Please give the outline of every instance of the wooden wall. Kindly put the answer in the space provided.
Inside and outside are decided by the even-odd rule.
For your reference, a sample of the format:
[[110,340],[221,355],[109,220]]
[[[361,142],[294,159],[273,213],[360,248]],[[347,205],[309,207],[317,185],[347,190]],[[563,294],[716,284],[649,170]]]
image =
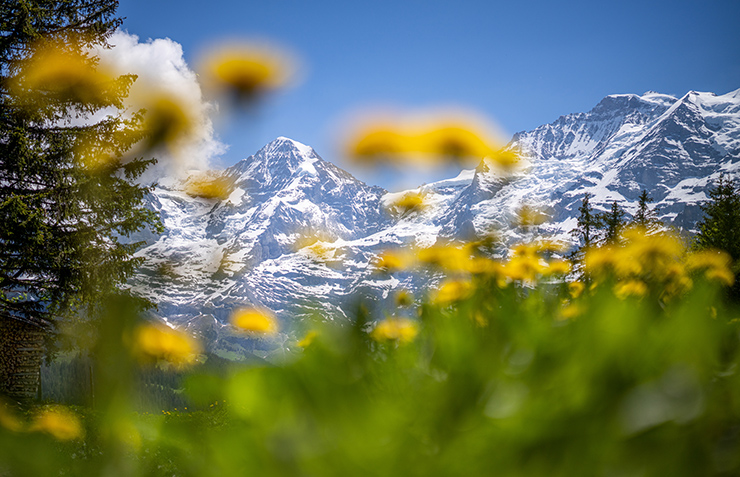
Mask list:
[[44,332],[38,327],[18,321],[0,318],[0,394],[19,399],[36,399],[39,390],[40,380],[40,367],[44,351]]

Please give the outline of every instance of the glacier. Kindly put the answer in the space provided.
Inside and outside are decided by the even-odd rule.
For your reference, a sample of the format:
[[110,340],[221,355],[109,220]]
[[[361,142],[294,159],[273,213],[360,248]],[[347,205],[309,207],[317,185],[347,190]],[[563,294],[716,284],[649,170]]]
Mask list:
[[[664,221],[689,234],[701,215],[700,205],[720,173],[736,175],[740,166],[740,89],[723,95],[691,91],[679,98],[657,93],[608,95],[588,112],[565,115],[534,130],[515,134],[507,147],[519,152],[524,159],[515,171],[502,171],[485,158],[475,169],[461,171],[458,176],[395,194],[366,184],[322,158],[310,147],[285,137],[277,138],[249,157],[222,171],[234,188],[225,200],[193,197],[174,181],[163,181],[147,198],[148,206],[160,214],[165,230],[161,235],[142,233],[129,238],[146,243],[136,254],[146,261],[129,285],[157,305],[155,317],[200,336],[209,351],[234,359],[254,354],[267,358],[292,347],[306,320],[348,320],[355,314],[361,296],[373,319],[393,311],[393,292],[405,288],[420,296],[439,279],[430,272],[383,274],[372,263],[382,251],[398,248],[427,247],[443,241],[467,240],[496,232],[503,244],[512,244],[538,234],[569,241],[583,193],[593,193],[592,204],[605,211],[615,199],[629,213],[635,212],[640,191],[647,190]],[[228,321],[231,311],[242,306],[260,306],[272,310],[280,320],[282,332],[271,338],[249,338],[235,332]],[[389,212],[389,204],[409,191],[423,195],[426,208],[400,217]],[[534,230],[516,226],[517,213],[524,205],[542,211],[548,219]]]

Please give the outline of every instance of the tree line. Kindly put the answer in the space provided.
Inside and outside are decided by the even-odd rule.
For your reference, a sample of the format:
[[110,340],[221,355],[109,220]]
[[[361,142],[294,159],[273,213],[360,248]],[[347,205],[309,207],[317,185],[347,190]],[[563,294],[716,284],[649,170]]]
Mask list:
[[[571,231],[578,244],[569,257],[576,262],[582,259],[584,251],[591,247],[616,244],[619,239],[620,234],[626,227],[633,226],[640,227],[649,234],[668,228],[659,218],[659,207],[650,207],[653,200],[643,189],[638,199],[637,211],[628,219],[627,214],[616,200],[611,203],[611,207],[605,212],[596,212],[591,201],[593,195],[587,192],[582,200],[576,225]],[[707,249],[716,249],[726,251],[732,259],[735,275],[739,272],[738,262],[740,258],[740,189],[737,182],[734,178],[721,174],[708,191],[709,199],[700,206],[703,213],[702,218],[694,224],[697,234],[692,238],[691,247],[696,250]],[[729,291],[730,298],[740,301],[740,283],[737,279]]]

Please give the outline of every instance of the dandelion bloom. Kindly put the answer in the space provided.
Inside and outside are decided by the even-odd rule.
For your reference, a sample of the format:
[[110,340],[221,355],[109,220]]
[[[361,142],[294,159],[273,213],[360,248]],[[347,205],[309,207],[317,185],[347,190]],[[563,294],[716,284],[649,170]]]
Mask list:
[[726,252],[718,250],[703,250],[689,255],[686,259],[686,266],[691,271],[704,271],[704,275],[707,279],[717,281],[727,286],[731,286],[734,282],[735,278],[730,268],[731,262],[731,257]]
[[360,122],[349,135],[346,148],[348,156],[359,162],[384,162],[437,164],[451,161],[456,162],[468,161],[472,164],[479,162],[485,157],[493,155],[498,148],[498,141],[493,139],[492,128],[474,114],[463,112],[424,113],[418,116],[392,114]]
[[418,327],[417,323],[411,320],[403,318],[387,318],[377,324],[371,333],[371,337],[375,340],[380,342],[391,341],[397,341],[403,343],[407,343],[413,340],[418,333]]
[[203,173],[191,176],[185,183],[184,189],[186,193],[192,197],[221,200],[227,200],[235,188],[233,179],[222,175]]
[[306,335],[296,344],[300,347],[305,348],[311,345],[318,335],[317,331],[311,330],[306,333]]
[[186,365],[193,364],[196,360],[199,350],[196,341],[185,333],[160,325],[150,324],[140,325],[136,333],[136,348],[139,354],[140,358],[146,361],[153,360],[164,360],[177,365]]
[[390,273],[406,268],[408,264],[408,259],[402,254],[391,251],[383,251],[377,258],[374,263],[377,268],[383,271]]
[[417,146],[417,152],[428,154],[433,156],[450,158],[457,161],[467,158],[475,158],[479,160],[493,152],[489,141],[471,125],[463,123],[439,124],[429,130],[422,133],[416,138]]
[[68,409],[62,406],[47,407],[35,416],[29,430],[48,433],[58,440],[65,441],[79,439],[84,436],[84,430],[78,416]]
[[442,306],[446,306],[465,299],[471,295],[473,291],[472,283],[467,280],[447,280],[441,284],[438,290],[432,295],[432,301],[437,304]]
[[11,79],[9,86],[12,93],[28,101],[45,101],[50,97],[58,100],[87,105],[105,106],[110,104],[113,97],[108,90],[113,86],[114,76],[96,67],[92,61],[63,41],[56,39],[45,39],[34,44],[31,56],[20,63],[19,74]]
[[190,136],[196,126],[196,115],[188,105],[178,97],[167,94],[154,94],[144,100],[145,118],[144,128],[147,135],[147,146],[152,149],[163,145],[176,154],[181,143]]
[[621,299],[625,299],[629,297],[640,297],[645,296],[648,292],[648,287],[642,280],[626,280],[628,281],[621,282],[616,285],[614,291],[616,296]]
[[252,334],[259,335],[271,335],[277,333],[278,329],[278,323],[276,317],[269,310],[257,308],[241,308],[236,310],[232,313],[230,321],[238,330]]
[[409,214],[421,212],[427,208],[427,202],[424,193],[416,192],[408,192],[389,201],[386,207],[389,213],[399,218],[401,218]]
[[237,101],[251,101],[270,91],[286,86],[294,75],[295,63],[288,54],[277,49],[254,45],[234,45],[221,48],[208,54],[201,68],[201,76],[206,87],[218,92],[225,92],[231,94]]
[[554,260],[547,263],[547,265],[543,271],[543,274],[548,275],[565,275],[571,272],[571,265],[569,261],[563,260]]

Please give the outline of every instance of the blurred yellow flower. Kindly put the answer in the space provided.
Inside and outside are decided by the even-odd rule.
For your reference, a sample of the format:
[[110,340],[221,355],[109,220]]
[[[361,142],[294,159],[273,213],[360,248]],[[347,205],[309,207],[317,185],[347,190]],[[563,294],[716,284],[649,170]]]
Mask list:
[[368,121],[361,121],[348,136],[346,150],[349,157],[359,162],[425,163],[432,164],[467,161],[471,164],[477,164],[485,157],[494,155],[499,146],[491,132],[492,128],[483,120],[468,112],[440,112],[421,115],[422,119],[396,114]]
[[317,331],[311,330],[306,333],[306,335],[296,344],[300,347],[305,348],[311,345],[315,339],[318,335]]
[[548,220],[548,216],[542,209],[529,205],[524,204],[516,212],[515,225],[522,227],[529,227],[543,224]]
[[413,302],[413,295],[407,290],[399,290],[396,294],[395,298],[395,302],[397,306],[401,307],[405,307],[410,306]]
[[572,298],[578,298],[585,290],[585,285],[583,282],[575,281],[568,284],[568,292]]
[[234,180],[226,176],[220,174],[206,173],[192,174],[186,181],[184,185],[185,192],[192,197],[221,200],[226,200],[235,189]]
[[226,92],[238,101],[252,101],[271,91],[286,86],[295,75],[296,64],[292,57],[285,52],[275,48],[251,44],[224,46],[208,53],[200,69],[200,76],[205,87],[220,93]]
[[236,310],[232,313],[230,321],[238,330],[252,334],[259,335],[272,335],[277,333],[279,328],[277,320],[271,311],[261,308],[241,308]]
[[398,251],[383,251],[374,262],[374,266],[384,272],[391,273],[405,269],[410,265],[410,261],[407,255]]
[[31,55],[20,63],[19,74],[10,79],[9,86],[11,93],[26,100],[34,101],[52,99],[90,105],[107,106],[108,89],[112,86],[114,78],[111,74],[96,67],[94,63],[71,45],[59,39],[46,38],[33,45]]
[[376,125],[368,126],[366,131],[358,133],[358,138],[350,143],[347,154],[359,162],[381,162],[390,158],[404,154],[409,151],[408,140],[404,135],[395,130],[390,126],[380,124]]
[[200,350],[196,341],[188,335],[184,333],[159,324],[143,324],[136,330],[136,350],[140,358],[145,361],[158,360],[163,360],[176,365],[189,365],[195,363]]
[[402,343],[407,343],[412,341],[418,334],[418,324],[411,320],[403,318],[387,318],[377,324],[370,334],[373,339],[380,342],[391,341],[396,341]]
[[29,428],[30,431],[46,432],[58,440],[65,441],[73,440],[83,438],[85,433],[79,417],[70,410],[62,406],[51,406],[43,409],[35,416]]
[[501,149],[496,151],[489,155],[489,159],[502,168],[507,169],[511,168],[519,163],[522,159],[521,155],[515,151],[508,149]]
[[619,260],[618,252],[614,247],[608,246],[601,247],[591,248],[586,251],[584,262],[584,267],[586,272],[595,277],[602,277],[614,272],[617,268]]
[[648,286],[643,282],[639,280],[628,280],[623,282],[619,282],[615,287],[614,293],[618,298],[623,299],[630,297],[640,297],[645,296],[648,292]]
[[479,161],[493,152],[488,140],[484,138],[482,133],[475,131],[476,127],[470,124],[451,122],[446,124],[444,123],[432,126],[428,131],[424,131],[414,138],[416,152],[434,157],[450,159],[457,162],[470,158],[475,158]]
[[[453,245],[434,245],[430,247],[417,250],[416,255],[418,261],[425,265],[437,267],[447,271],[470,271],[471,263],[470,250],[466,247],[457,247]],[[476,261],[475,265],[482,265]]]
[[390,214],[398,218],[406,217],[408,214],[421,212],[426,209],[427,205],[424,193],[411,191],[413,192],[408,192],[396,198],[388,203],[387,208]]
[[177,97],[166,93],[151,95],[143,100],[145,112],[145,119],[144,126],[147,137],[146,142],[147,147],[152,148],[164,146],[172,153],[177,154],[181,143],[191,135],[196,125],[196,115],[184,101]]
[[537,277],[545,272],[547,267],[543,260],[537,254],[528,254],[515,255],[504,265],[503,272],[509,279],[516,281],[534,281]]
[[569,261],[563,260],[553,260],[549,262],[548,261],[546,266],[542,272],[545,275],[565,275],[571,272],[571,265]]
[[432,302],[441,306],[446,306],[465,299],[471,295],[473,291],[472,283],[468,280],[453,279],[451,280],[444,281],[436,291],[432,295],[431,300]]
[[730,268],[732,260],[730,256],[726,252],[719,250],[703,250],[688,255],[686,259],[686,267],[691,271],[703,271],[704,275],[707,279],[716,281],[730,287],[735,282],[735,277]]

